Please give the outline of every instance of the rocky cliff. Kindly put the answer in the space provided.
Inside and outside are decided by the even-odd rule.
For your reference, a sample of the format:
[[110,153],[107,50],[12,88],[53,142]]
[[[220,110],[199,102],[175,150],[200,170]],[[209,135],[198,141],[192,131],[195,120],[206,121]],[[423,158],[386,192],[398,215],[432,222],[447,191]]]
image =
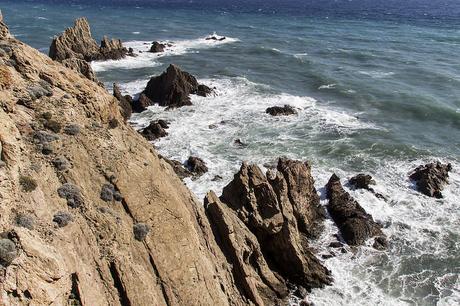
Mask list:
[[242,305],[249,302],[235,284],[230,265],[216,243],[203,209],[165,161],[161,160],[148,142],[123,121],[118,101],[98,85],[10,36],[7,27],[0,22],[0,216],[0,255],[1,259],[0,296],[3,305]]

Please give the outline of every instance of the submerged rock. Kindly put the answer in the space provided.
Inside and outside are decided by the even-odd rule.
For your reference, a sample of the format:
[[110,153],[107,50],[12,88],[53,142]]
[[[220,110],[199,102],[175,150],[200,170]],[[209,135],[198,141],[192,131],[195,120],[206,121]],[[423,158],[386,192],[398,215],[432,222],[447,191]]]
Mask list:
[[329,200],[327,207],[329,213],[339,229],[343,238],[347,244],[354,246],[362,245],[367,239],[377,236],[380,242],[386,239],[381,229],[381,226],[374,221],[371,215],[366,212],[353,197],[342,188],[339,177],[333,174],[326,186],[327,196]]
[[285,116],[298,114],[295,108],[289,105],[285,105],[283,106],[276,106],[270,107],[266,109],[266,113],[272,116]]
[[174,65],[170,65],[164,73],[159,76],[153,77],[151,78],[143,92],[147,97],[155,103],[157,103],[161,106],[166,106],[170,108],[180,107],[182,106],[191,105],[190,94],[199,94],[205,96],[209,94],[212,90],[205,86],[198,83],[195,77]]
[[451,164],[442,164],[439,162],[431,163],[417,167],[410,175],[410,179],[414,181],[416,185],[418,191],[428,196],[438,198],[442,198],[443,196],[441,192],[446,184],[448,184],[449,173],[452,169]]

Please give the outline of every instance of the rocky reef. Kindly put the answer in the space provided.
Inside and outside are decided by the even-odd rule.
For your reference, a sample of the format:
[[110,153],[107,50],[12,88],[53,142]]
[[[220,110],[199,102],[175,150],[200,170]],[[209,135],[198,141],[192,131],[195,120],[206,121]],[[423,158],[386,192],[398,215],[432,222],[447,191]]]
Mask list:
[[446,184],[448,183],[449,173],[452,169],[451,164],[443,164],[439,162],[435,162],[420,166],[413,170],[410,175],[410,179],[415,182],[417,190],[426,195],[432,197],[439,198],[443,197],[441,192]]

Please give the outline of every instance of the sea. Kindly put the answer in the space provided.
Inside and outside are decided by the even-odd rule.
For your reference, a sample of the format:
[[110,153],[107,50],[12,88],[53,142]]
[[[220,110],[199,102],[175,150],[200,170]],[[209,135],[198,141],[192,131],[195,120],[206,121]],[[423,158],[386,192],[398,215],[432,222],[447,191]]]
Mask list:
[[[257,164],[264,169],[283,156],[310,162],[321,202],[325,205],[324,185],[333,173],[339,175],[347,190],[381,225],[390,242],[388,251],[377,251],[368,244],[358,249],[323,260],[332,273],[334,284],[311,292],[308,299],[317,305],[460,305],[460,0],[322,0],[272,0],[108,1],[16,1],[0,0],[0,7],[12,33],[21,40],[46,54],[53,37],[72,25],[75,18],[85,16],[90,22],[93,35],[99,41],[103,35],[120,38],[126,47],[132,47],[139,56],[115,61],[93,62],[92,67],[109,92],[116,81],[125,94],[136,95],[144,89],[150,77],[160,74],[172,63],[196,76],[200,82],[216,88],[212,97],[192,97],[193,105],[169,111],[154,105],[129,121],[138,130],[157,118],[170,121],[169,135],[153,144],[162,155],[183,162],[191,155],[203,158],[210,171],[198,179],[186,179],[186,183],[200,201],[209,190],[220,192],[238,170],[243,160]],[[429,198],[417,192],[408,175],[416,166],[433,161],[451,163],[450,184],[445,187],[442,199]],[[369,191],[352,189],[346,185],[347,179],[358,173],[371,174],[376,182],[375,190],[385,196],[386,200],[378,199]],[[328,254],[327,246],[339,230],[329,218],[321,238],[311,243],[319,254]],[[276,105],[292,105],[298,110],[298,116],[270,117],[264,109]],[[160,55],[146,52],[153,41],[169,42],[173,45]],[[225,36],[223,41],[204,40],[209,35]],[[246,145],[235,145],[236,138]]]

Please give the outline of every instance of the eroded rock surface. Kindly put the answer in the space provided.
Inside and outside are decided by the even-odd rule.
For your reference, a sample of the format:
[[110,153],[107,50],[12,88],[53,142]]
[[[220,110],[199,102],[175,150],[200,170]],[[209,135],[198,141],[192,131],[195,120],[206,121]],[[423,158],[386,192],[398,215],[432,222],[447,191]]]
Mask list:
[[295,108],[289,105],[285,105],[283,106],[276,106],[270,107],[266,109],[266,113],[272,116],[285,116],[298,114]]
[[[257,260],[247,260],[243,263],[239,260],[232,263],[238,266],[245,266],[239,270],[245,270],[254,279],[265,279],[262,258],[277,277],[277,281],[271,280],[267,284],[277,283],[268,287],[272,289],[256,293],[246,285],[250,292],[246,294],[256,305],[259,299],[263,300],[275,296],[281,299],[285,298],[281,293],[286,291],[288,281],[308,289],[321,287],[331,282],[330,273],[320,262],[309,248],[307,238],[320,229],[325,216],[324,208],[319,204],[319,199],[313,186],[313,181],[308,164],[298,161],[279,159],[278,170],[265,175],[258,166],[244,163],[232,181],[224,188],[221,198],[217,199],[212,193],[207,195],[205,207],[215,234],[223,240],[221,245],[225,252],[235,253],[240,249],[250,248],[249,256],[254,256]],[[231,240],[227,229],[231,229],[230,234],[241,232],[247,237],[249,232],[254,236],[257,242],[252,238],[237,242]],[[245,279],[240,276],[236,275],[237,280],[244,283]],[[224,214],[232,217],[223,218]]]
[[329,213],[334,221],[337,225],[343,238],[348,245],[355,246],[362,245],[367,240],[373,237],[377,237],[376,242],[381,245],[386,245],[381,241],[386,241],[385,236],[381,230],[381,226],[374,221],[371,215],[366,212],[361,206],[349,193],[344,190],[340,181],[339,177],[333,174],[326,186],[327,196],[329,200],[327,207]]
[[191,105],[190,96],[192,94],[199,94],[203,96],[207,95],[212,91],[207,86],[199,84],[194,76],[182,70],[175,65],[170,65],[164,73],[159,76],[152,77],[148,83],[143,93],[147,97],[152,101],[162,106],[166,106],[170,108],[174,108],[189,105]]
[[449,174],[448,174],[452,169],[451,164],[443,164],[439,162],[418,166],[410,175],[410,179],[414,181],[418,190],[422,193],[428,196],[437,198],[441,198],[443,197],[441,192],[446,184],[448,184]]

